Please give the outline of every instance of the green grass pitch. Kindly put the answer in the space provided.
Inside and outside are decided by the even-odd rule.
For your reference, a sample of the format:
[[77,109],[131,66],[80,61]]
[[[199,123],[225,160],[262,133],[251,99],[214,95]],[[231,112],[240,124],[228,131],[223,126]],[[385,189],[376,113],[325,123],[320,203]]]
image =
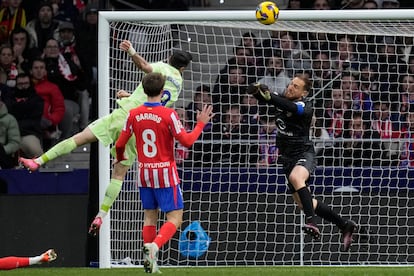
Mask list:
[[[371,275],[375,276],[414,275],[414,267],[397,267],[392,267],[239,267],[213,268],[197,267],[169,268],[161,267],[162,275],[167,276],[194,276],[192,275],[202,276],[279,276],[293,275],[298,276],[336,276],[340,275],[349,276],[366,276]],[[126,269],[122,268],[105,269],[89,268],[50,268],[44,267],[42,268],[25,268],[12,270],[5,272],[0,272],[1,275],[17,275],[38,276],[50,275],[65,276],[69,275],[84,276],[100,276],[119,275],[126,276],[147,275],[142,268],[130,268]]]

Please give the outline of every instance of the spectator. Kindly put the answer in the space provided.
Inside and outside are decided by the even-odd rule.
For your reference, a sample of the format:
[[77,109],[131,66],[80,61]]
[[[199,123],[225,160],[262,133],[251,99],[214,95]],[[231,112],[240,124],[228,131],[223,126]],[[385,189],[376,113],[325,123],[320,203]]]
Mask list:
[[[177,165],[180,166],[184,166],[190,158],[190,149],[184,146],[177,141],[176,140],[175,151],[175,160]],[[176,111],[183,127],[185,131],[190,132],[192,129],[189,123],[189,121],[187,117],[187,114],[184,108],[176,108]]]
[[369,123],[363,121],[362,114],[361,112],[354,112],[351,120],[348,121],[348,127],[344,134],[344,138],[347,139],[344,143],[343,150],[343,166],[350,167],[348,166],[359,167],[366,167],[379,166],[381,163],[381,148],[379,140],[380,137],[378,133],[370,128]]
[[227,67],[228,71],[224,74],[224,72],[220,74],[218,78],[218,82],[214,87],[212,95],[212,99],[215,112],[224,112],[223,108],[227,105],[232,104],[240,104],[242,95],[246,94],[247,82],[244,67],[240,67],[236,65],[231,65]]
[[82,71],[72,60],[67,58],[60,53],[58,43],[54,38],[47,41],[44,53],[44,58],[47,72],[48,80],[56,84],[62,92],[65,99],[65,115],[59,126],[62,132],[62,139],[65,139],[73,135],[80,127],[79,122],[79,118],[83,116],[88,118],[88,114],[82,114],[79,112],[89,112],[89,108],[80,108],[89,105],[89,96],[85,88],[84,76]]
[[98,56],[97,47],[97,33],[98,9],[94,5],[88,4],[84,14],[84,18],[80,22],[76,29],[77,33],[77,42],[78,48],[77,48],[87,83],[86,82],[87,87],[86,87],[89,92],[92,99],[92,104],[95,104],[91,113],[91,116],[96,117],[97,115],[97,54]]
[[62,120],[64,116],[65,110],[64,98],[58,86],[47,80],[47,73],[44,60],[40,59],[34,59],[31,70],[31,74],[35,89],[37,93],[44,101],[44,108],[41,123],[44,141],[43,149],[46,150],[55,142],[60,138],[60,130],[58,129],[58,125]]
[[280,35],[280,45],[282,56],[284,60],[284,67],[288,77],[292,78],[295,74],[311,69],[310,55],[307,51],[303,50],[300,41],[295,40],[291,34],[287,32]]
[[254,97],[248,94],[244,94],[246,95],[243,95],[242,100],[240,111],[242,116],[242,121],[247,122],[251,125],[257,125],[259,122],[259,113],[258,100]]
[[[196,88],[196,90],[193,95],[193,101],[189,103],[185,109],[186,111],[186,116],[190,125],[190,129],[192,129],[195,125],[197,121],[196,116],[197,118],[197,111],[201,111],[204,105],[211,105],[212,101],[210,93],[210,87],[206,85],[201,85]],[[207,129],[211,127],[211,123],[207,123],[204,128],[204,131],[209,130]]]
[[258,166],[263,167],[276,166],[278,158],[278,149],[276,145],[276,139],[277,131],[276,120],[275,116],[260,115],[260,120],[259,143],[259,151]]
[[363,8],[365,0],[343,0],[341,3],[342,6],[341,9],[359,9]]
[[265,63],[266,67],[265,72],[265,76],[257,81],[260,83],[269,86],[270,91],[275,92],[282,96],[286,88],[289,84],[291,80],[288,76],[284,69],[283,59],[279,56],[275,54],[269,57],[267,57]]
[[42,144],[42,137],[41,122],[44,106],[44,101],[35,91],[31,83],[30,76],[24,73],[18,75],[16,79],[16,87],[15,87],[9,102],[6,102],[9,112],[9,113],[15,117],[18,123],[21,137],[21,144],[22,156],[26,158],[33,158],[42,154],[43,154]]
[[263,40],[262,44],[263,54],[265,56],[272,56],[275,50],[279,50],[280,48],[280,35],[279,31],[272,30],[270,33],[270,37],[267,39]]
[[16,63],[17,68],[21,69],[23,72],[28,73],[30,72],[32,60],[37,57],[40,57],[41,53],[38,48],[30,46],[31,42],[30,36],[26,29],[18,27],[13,29],[10,36],[10,44],[13,50],[14,54],[14,59]]
[[361,92],[369,94],[371,99],[373,102],[380,101],[381,99],[381,94],[379,90],[380,86],[380,84],[378,78],[378,71],[375,65],[370,63],[362,63],[360,67],[359,82],[360,80],[360,88]]
[[325,110],[324,115],[324,126],[327,130],[330,137],[335,138],[339,138],[343,136],[344,124],[346,120],[349,116],[350,112],[348,104],[348,101],[344,99],[343,91],[339,88],[333,88],[331,94],[331,102]]
[[379,7],[378,8],[378,3],[374,0],[365,0],[364,5],[363,3],[362,9],[378,9]]
[[254,48],[246,48],[242,46],[237,46],[234,50],[234,56],[228,60],[226,65],[220,72],[220,74],[226,74],[229,69],[229,66],[235,66],[239,67],[244,71],[247,78],[247,83],[251,83],[256,81],[258,77],[263,75],[263,69],[254,53]]
[[[257,147],[250,147],[249,140],[257,140],[258,136],[258,127],[249,125],[248,122],[244,122],[240,113],[240,109],[239,105],[234,104],[231,106],[225,107],[225,112],[222,117],[221,122],[213,123],[213,139],[218,142],[213,150],[216,154],[213,161],[214,163],[224,165],[222,164],[240,166],[251,164],[256,164],[257,160],[253,160],[256,158],[255,152],[257,152]],[[250,154],[243,154],[248,153]]]
[[[315,90],[320,90],[318,89],[324,88],[326,92],[333,86],[324,87],[331,82],[332,76],[332,70],[330,61],[328,53],[320,51],[315,53],[314,57],[312,60],[312,69],[313,75],[312,73],[313,86]],[[319,93],[320,97],[324,98],[330,97],[325,93]]]
[[242,35],[240,46],[251,49],[256,59],[256,65],[259,66],[263,66],[262,55],[263,57],[263,52],[254,33],[250,32],[247,32]]
[[358,56],[356,55],[355,46],[350,37],[346,36],[342,36],[339,40],[337,44],[336,51],[333,51],[333,56],[331,57],[332,63],[332,67],[335,71],[335,75],[336,75],[342,72],[344,68],[348,69],[349,66],[344,66],[344,63],[349,63],[350,65],[350,69],[357,70],[359,66]]
[[48,2],[42,2],[39,6],[38,10],[37,17],[29,22],[26,27],[27,30],[31,36],[33,40],[33,45],[31,46],[37,47],[42,52],[46,44],[47,40],[58,37],[58,32],[59,22],[53,19],[53,10],[52,5]]
[[312,9],[317,10],[329,10],[333,8],[333,7],[329,0],[314,0],[313,2]]
[[26,27],[26,14],[25,9],[21,5],[23,0],[10,0],[6,2],[8,2],[8,6],[4,7],[0,10],[0,45],[6,43],[12,30],[19,27]]
[[21,141],[19,129],[18,124],[16,120],[12,115],[8,113],[8,110],[5,104],[0,100],[0,169],[8,169],[16,167],[18,164],[18,151],[20,147],[20,141]]
[[79,15],[79,8],[78,10],[77,4],[81,4],[79,6],[80,9],[83,9],[85,5],[83,0],[49,0],[52,6],[53,10],[53,18],[58,21],[68,21],[75,22],[77,19]]
[[414,166],[414,105],[410,105],[409,112],[407,118],[407,128],[402,134],[403,141],[401,149],[401,153],[400,157],[399,166],[408,167],[413,168]]
[[10,87],[15,87],[16,82],[16,78],[19,73],[19,69],[14,61],[14,57],[13,50],[10,46],[1,46],[0,49],[0,70],[4,72],[6,75],[6,85]]
[[381,85],[380,89],[381,93],[384,97],[388,96],[387,100],[393,102],[398,101],[398,86],[399,76],[407,71],[407,65],[401,58],[397,50],[396,39],[395,37],[387,36],[383,40],[378,48],[379,78]]
[[393,120],[404,124],[407,120],[408,115],[410,107],[414,102],[414,75],[409,74],[401,75],[399,83],[400,84],[399,95],[399,100],[391,105],[391,111]]
[[396,9],[400,8],[400,2],[397,0],[383,0],[382,4],[382,8],[385,9]]
[[[328,166],[332,165],[332,160],[333,156],[329,156],[329,153],[332,153],[333,140],[326,129],[323,125],[323,121],[322,118],[317,118],[314,116],[312,120],[313,122],[310,135],[314,144],[315,152],[319,165],[328,165]],[[327,158],[331,160],[331,161],[325,162]]]
[[369,113],[372,109],[372,101],[369,94],[365,91],[361,91],[359,88],[359,84],[354,74],[352,73],[342,73],[341,84],[341,88],[344,94],[344,98],[350,97],[352,103],[350,109],[364,112],[364,119]]
[[294,10],[299,10],[303,8],[301,4],[301,0],[289,0],[288,5],[288,7],[286,8]]
[[74,64],[70,67],[77,67],[76,71],[80,72],[76,90],[79,95],[78,104],[79,102],[80,109],[79,128],[84,129],[88,125],[89,121],[89,93],[86,89],[87,85],[83,68],[81,64],[80,58],[78,54],[78,50],[76,40],[74,33],[74,27],[72,23],[68,22],[62,22],[59,28],[59,41],[60,51],[63,56],[67,61],[70,61]]
[[400,136],[400,132],[396,125],[392,120],[390,110],[390,103],[383,101],[375,104],[374,108],[372,124],[372,129],[380,134],[379,136],[382,140],[381,144],[382,154],[381,158],[383,161],[382,165],[395,165],[392,160],[398,160],[398,156],[399,152],[400,144],[399,140]]

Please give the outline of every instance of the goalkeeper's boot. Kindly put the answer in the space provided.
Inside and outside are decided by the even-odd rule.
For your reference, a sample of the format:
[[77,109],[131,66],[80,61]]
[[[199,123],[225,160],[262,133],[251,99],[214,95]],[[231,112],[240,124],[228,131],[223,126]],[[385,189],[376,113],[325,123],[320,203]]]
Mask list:
[[342,231],[343,237],[343,249],[344,251],[348,251],[353,241],[353,235],[356,230],[357,230],[357,226],[356,223],[351,220],[348,220],[345,224],[345,225]]
[[18,160],[21,165],[25,167],[25,168],[31,172],[37,171],[39,169],[40,165],[33,160],[35,159],[28,159],[20,157]]
[[303,229],[304,233],[313,237],[314,240],[318,240],[320,237],[320,233],[319,229],[316,224],[312,222],[309,222],[305,224],[302,229]]
[[154,243],[146,243],[143,248],[144,262],[144,269],[146,273],[161,273],[161,271],[159,270],[157,262],[158,258],[158,250],[159,252],[158,246]]
[[57,256],[57,254],[54,249],[50,249],[48,250],[40,256],[42,257],[42,258],[40,262],[43,263],[51,262],[55,260],[56,260]]
[[95,218],[91,224],[88,232],[90,235],[95,236],[97,235],[102,224],[102,218],[100,217],[95,217]]

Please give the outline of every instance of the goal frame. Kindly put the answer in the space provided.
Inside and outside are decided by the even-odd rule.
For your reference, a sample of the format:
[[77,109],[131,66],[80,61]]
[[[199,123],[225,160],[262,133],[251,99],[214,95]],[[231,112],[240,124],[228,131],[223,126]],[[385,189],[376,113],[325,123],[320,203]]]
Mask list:
[[[110,89],[110,28],[109,21],[154,21],[155,17],[157,22],[180,21],[255,21],[254,10],[206,10],[204,11],[100,11],[98,17],[98,82],[98,116],[101,117],[108,115],[110,111],[110,96],[108,92]],[[366,20],[414,20],[414,9],[389,9],[383,10],[379,9],[377,10],[328,10],[324,11],[314,10],[281,10],[279,16],[279,21],[296,21],[294,20],[306,21]],[[99,172],[99,203],[103,200],[107,186],[110,180],[111,164],[110,149],[99,143],[99,164],[98,168]],[[109,211],[100,230],[99,241],[99,268],[111,268],[110,227],[110,213]]]

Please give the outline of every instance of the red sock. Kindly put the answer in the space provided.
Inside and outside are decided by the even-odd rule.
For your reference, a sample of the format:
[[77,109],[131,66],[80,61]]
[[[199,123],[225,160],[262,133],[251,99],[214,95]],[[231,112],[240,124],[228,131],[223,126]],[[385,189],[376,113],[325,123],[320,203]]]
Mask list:
[[156,226],[154,225],[146,225],[148,226],[143,226],[142,235],[144,244],[153,242],[156,236]]
[[0,258],[0,270],[9,270],[21,267],[29,266],[29,258],[27,257],[18,257],[10,256],[12,257],[8,257]]
[[159,249],[160,248],[172,238],[177,230],[175,225],[174,224],[170,222],[165,222],[160,229],[158,234],[154,240],[153,243],[154,241],[157,245]]

